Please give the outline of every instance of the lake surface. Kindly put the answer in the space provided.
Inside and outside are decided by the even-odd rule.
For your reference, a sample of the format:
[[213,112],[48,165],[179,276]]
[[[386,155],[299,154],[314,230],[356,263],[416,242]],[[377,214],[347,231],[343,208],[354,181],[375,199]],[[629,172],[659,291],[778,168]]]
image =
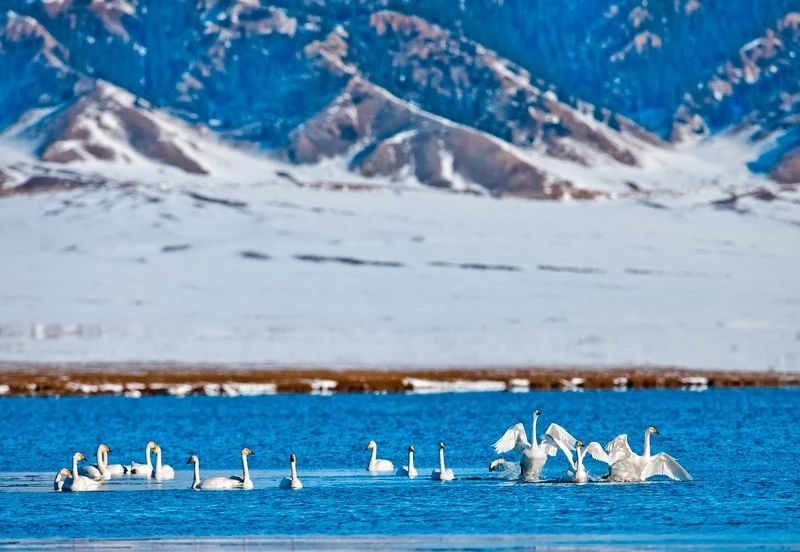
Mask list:
[[[0,545],[28,547],[33,541],[17,539],[166,539],[188,537],[252,537],[265,546],[284,543],[288,537],[308,537],[309,548],[338,541],[345,548],[371,548],[415,542],[415,547],[518,547],[563,543],[620,546],[703,544],[730,546],[749,544],[787,545],[800,542],[800,483],[797,479],[800,390],[756,389],[746,390],[675,391],[482,393],[425,395],[288,395],[228,398],[5,398],[0,402]],[[641,452],[643,429],[652,423],[664,434],[653,437],[653,450],[672,453],[695,478],[690,483],[658,480],[643,484],[592,483],[581,486],[556,482],[567,465],[562,455],[548,461],[543,476],[551,481],[528,485],[511,481],[486,470],[494,455],[490,445],[512,424],[522,420],[530,434],[531,410],[541,408],[540,433],[554,420],[582,440],[605,443],[620,433],[628,433],[633,450]],[[101,493],[53,493],[52,477],[79,450],[91,458],[101,440],[112,447],[111,462],[143,461],[145,443],[151,439],[163,446],[166,461],[178,470],[176,479],[162,484],[132,479],[112,480]],[[244,445],[253,449],[254,492],[199,492],[190,490],[191,472],[184,463],[190,452],[200,456],[202,476],[240,473],[239,452]],[[407,444],[414,443],[421,477],[412,481],[391,475],[374,476],[364,471],[370,454],[363,449],[369,439],[377,440],[379,457],[391,459],[397,468],[405,463]],[[437,463],[437,441],[446,442],[446,458],[459,480],[441,484],[426,478]],[[294,451],[305,488],[297,493],[277,489]],[[588,459],[589,472],[597,477],[605,473],[605,466]]]

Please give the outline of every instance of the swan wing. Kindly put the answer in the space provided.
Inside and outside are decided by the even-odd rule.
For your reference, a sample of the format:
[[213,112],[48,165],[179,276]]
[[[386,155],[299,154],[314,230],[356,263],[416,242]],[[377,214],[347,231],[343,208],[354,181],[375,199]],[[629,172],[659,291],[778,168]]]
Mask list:
[[561,450],[566,458],[572,469],[576,469],[575,463],[573,456],[572,451],[566,443],[556,439],[550,433],[545,433],[542,437],[542,446],[546,447],[546,450]]
[[517,452],[521,452],[530,446],[524,426],[521,422],[509,428],[508,428],[501,438],[496,441],[493,446],[497,454],[502,454],[513,450]]
[[606,445],[605,450],[610,457],[612,465],[613,464],[617,463],[633,455],[634,454],[628,443],[627,434],[621,434]]
[[659,475],[666,476],[674,480],[681,481],[688,481],[692,480],[691,475],[678,463],[676,459],[665,453],[660,453],[651,457],[649,461],[644,468],[643,479],[646,479],[652,476]]
[[[567,430],[558,424],[554,423],[551,423],[544,434],[551,437],[552,441],[546,439],[542,437],[543,442],[547,442],[546,451],[549,456],[554,456],[557,452],[551,448],[554,441],[558,448],[563,451],[565,447],[571,451],[575,449],[575,445],[577,441]],[[571,457],[571,454],[567,454],[565,450],[566,455]]]
[[611,457],[609,456],[598,442],[592,442],[587,445],[586,450],[594,459],[605,463],[610,465],[612,461]]

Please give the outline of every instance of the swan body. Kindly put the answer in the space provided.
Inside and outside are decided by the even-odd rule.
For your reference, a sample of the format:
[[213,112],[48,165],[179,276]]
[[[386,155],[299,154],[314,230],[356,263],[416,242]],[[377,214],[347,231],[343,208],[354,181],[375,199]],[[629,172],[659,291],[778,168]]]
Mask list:
[[[596,442],[591,442],[587,445],[571,436],[568,432],[559,426],[560,430],[544,436],[544,440],[561,450],[569,463],[571,470],[569,473],[569,480],[575,483],[582,484],[588,482],[589,478],[583,462],[587,452],[596,460],[611,464],[611,457],[605,452],[600,444]],[[575,449],[575,456],[573,457],[572,450]]]
[[414,464],[414,456],[415,448],[413,445],[409,445],[408,450],[408,465],[401,467],[396,473],[396,475],[410,478],[414,478],[418,476],[418,472]]
[[111,473],[106,469],[105,454],[111,450],[104,444],[100,444],[96,452],[97,464],[82,466],[80,468],[79,475],[88,477],[96,481],[107,480],[111,480]]
[[[541,412],[537,410],[533,413],[532,436],[529,442],[523,423],[518,423],[506,430],[502,437],[495,442],[493,446],[496,453],[503,454],[512,451],[521,453],[520,464],[521,471],[520,479],[524,481],[537,481],[548,457],[556,454],[558,449],[548,442],[538,442],[537,437],[537,422]],[[499,468],[507,469],[506,461],[501,462],[494,460],[489,470],[494,471]],[[547,431],[557,431],[562,428],[556,424],[551,424]]]
[[431,475],[431,479],[441,481],[450,481],[455,478],[453,470],[445,467],[444,452],[445,446],[443,442],[439,442],[439,469],[434,469]]
[[167,480],[171,480],[175,478],[175,474],[174,469],[170,466],[162,463],[162,449],[157,443],[153,449],[156,455],[156,465],[152,473],[152,477],[158,481]]
[[66,468],[62,468],[57,473],[54,480],[54,491],[64,492],[65,478],[72,478],[72,471]]
[[238,489],[249,490],[253,489],[253,483],[249,475],[249,468],[247,460],[247,456],[255,454],[248,448],[244,448],[241,455],[243,468],[243,473],[242,477],[235,476],[225,477],[213,477],[201,482],[199,468],[199,458],[195,455],[190,456],[186,463],[189,464],[194,464],[194,473],[192,489],[201,490],[236,490]]
[[145,454],[146,462],[142,463],[132,462],[127,471],[128,474],[133,476],[151,478],[153,474],[153,468],[150,451],[156,447],[156,445],[152,440],[146,444]]
[[391,461],[377,458],[377,445],[375,441],[371,439],[365,448],[365,450],[372,450],[370,461],[366,470],[372,473],[386,472],[393,471],[394,467]]
[[105,470],[110,477],[111,478],[117,477],[121,477],[128,473],[127,468],[121,464],[108,464],[108,454],[112,451],[107,447],[103,454],[103,462]]
[[78,462],[87,460],[81,452],[77,452],[73,455],[72,470],[73,477],[65,479],[61,490],[66,490],[72,492],[77,492],[97,490],[101,487],[102,483],[85,476],[79,475]]
[[691,475],[671,456],[663,452],[654,455],[650,455],[650,435],[659,433],[655,427],[651,426],[645,431],[644,438],[643,454],[639,455],[633,452],[628,443],[626,434],[620,435],[606,445],[605,450],[610,458],[610,467],[609,472],[604,478],[610,481],[621,482],[640,482],[657,475],[665,476],[678,481],[687,481],[692,480]]
[[294,490],[299,490],[303,488],[302,482],[300,480],[297,475],[296,466],[296,456],[293,452],[290,456],[290,462],[291,476],[283,478],[279,485],[281,489]]

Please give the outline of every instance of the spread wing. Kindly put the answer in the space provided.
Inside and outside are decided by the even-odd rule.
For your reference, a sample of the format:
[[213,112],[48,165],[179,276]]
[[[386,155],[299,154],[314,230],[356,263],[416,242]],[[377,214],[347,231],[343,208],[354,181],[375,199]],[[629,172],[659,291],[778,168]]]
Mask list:
[[[558,424],[551,423],[542,437],[542,443],[548,456],[555,456],[558,449],[562,450],[569,459],[572,456],[570,451],[574,450],[577,441],[568,431]],[[546,439],[547,435],[552,439]],[[553,444],[557,445],[554,448]]]
[[594,459],[605,463],[610,465],[612,462],[611,458],[603,449],[601,445],[597,442],[592,442],[587,445],[586,450]]
[[554,450],[561,450],[564,454],[573,470],[577,468],[576,467],[572,452],[566,443],[555,439],[550,433],[545,433],[542,437],[542,446],[547,447],[547,451],[551,448]]
[[501,454],[514,450],[518,452],[521,452],[530,447],[523,423],[518,423],[507,430],[500,439],[496,441],[493,445],[496,453]]
[[674,480],[683,481],[687,481],[692,480],[691,475],[678,463],[676,459],[665,453],[660,453],[651,457],[645,468],[643,475],[645,479],[655,475],[659,475],[666,476]]
[[625,459],[634,454],[628,443],[627,434],[621,434],[606,445],[605,450],[611,458],[611,464],[617,463]]

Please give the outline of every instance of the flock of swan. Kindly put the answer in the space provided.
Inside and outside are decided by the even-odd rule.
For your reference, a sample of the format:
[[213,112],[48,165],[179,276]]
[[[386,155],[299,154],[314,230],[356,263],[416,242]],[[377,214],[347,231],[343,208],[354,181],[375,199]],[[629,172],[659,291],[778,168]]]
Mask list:
[[[626,434],[619,435],[603,447],[596,441],[586,444],[574,437],[560,425],[551,423],[545,433],[537,440],[537,422],[541,412],[537,410],[533,413],[532,440],[528,440],[524,424],[518,423],[510,428],[492,445],[497,454],[519,452],[520,481],[537,482],[548,458],[562,452],[570,465],[565,480],[581,484],[591,480],[583,462],[587,454],[610,467],[601,480],[616,482],[641,482],[658,475],[681,481],[691,480],[689,473],[671,456],[662,452],[651,456],[650,437],[660,432],[652,425],[645,430],[642,455],[634,453],[629,445]],[[108,454],[112,451],[106,444],[100,444],[96,452],[97,464],[79,466],[79,462],[86,461],[84,454],[77,451],[72,458],[72,469],[62,468],[57,472],[54,482],[54,490],[62,492],[73,492],[99,490],[110,478],[139,477],[158,481],[175,479],[175,470],[162,462],[162,448],[151,440],[145,447],[145,463],[133,462],[129,465],[108,464]],[[185,462],[193,465],[193,479],[191,488],[197,490],[250,490],[255,487],[249,473],[248,457],[254,454],[250,448],[241,450],[242,476],[200,478],[200,459],[193,453]],[[372,451],[366,470],[371,473],[387,473],[395,471],[391,460],[377,458],[377,443],[371,439],[364,449]],[[440,481],[450,481],[456,478],[453,470],[445,466],[445,444],[439,441],[439,467],[431,471],[430,479]],[[290,476],[282,479],[278,486],[283,489],[296,490],[304,488],[297,474],[296,456],[293,452],[290,456]],[[418,477],[419,473],[414,464],[415,446],[408,445],[408,463],[396,471],[396,475],[411,478]],[[490,471],[513,470],[516,463],[499,457],[489,465]],[[154,453],[156,457],[155,466],[150,456]]]

